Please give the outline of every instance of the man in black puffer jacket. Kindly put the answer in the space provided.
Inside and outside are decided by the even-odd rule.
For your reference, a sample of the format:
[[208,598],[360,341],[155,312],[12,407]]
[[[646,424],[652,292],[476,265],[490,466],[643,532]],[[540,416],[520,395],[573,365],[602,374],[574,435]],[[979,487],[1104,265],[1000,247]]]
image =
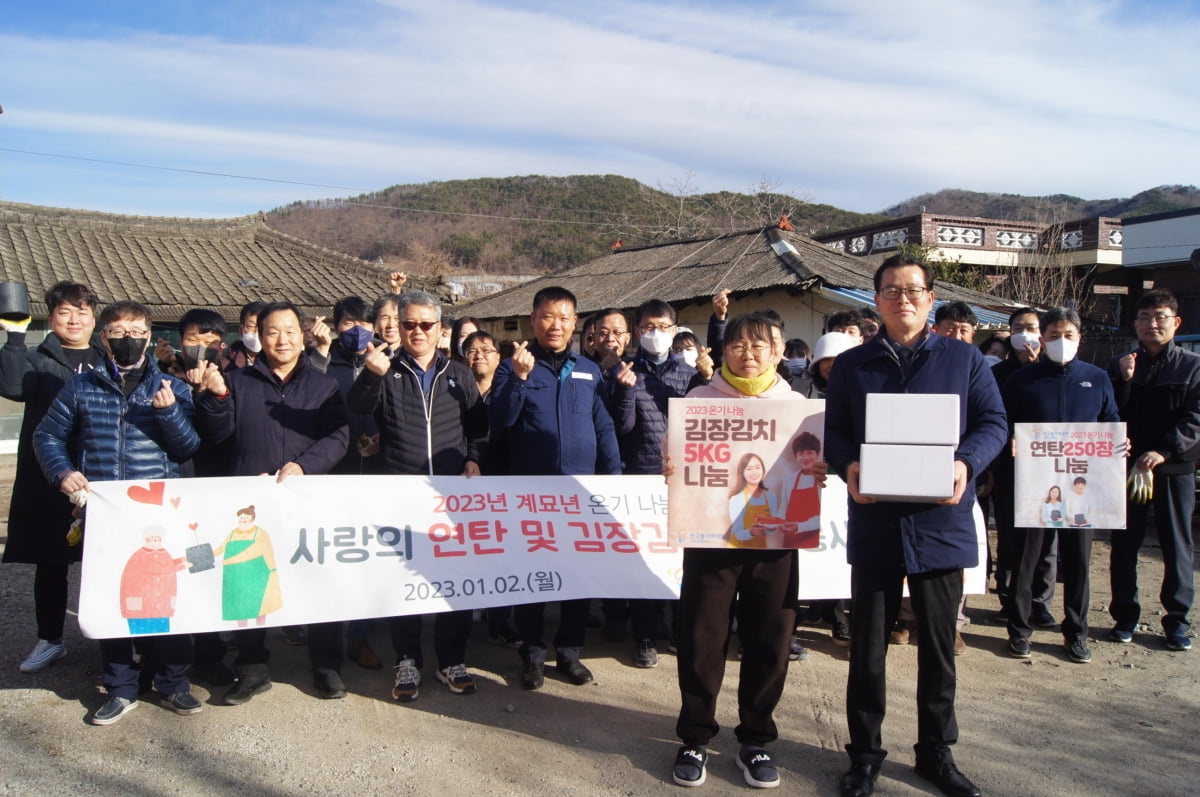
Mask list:
[[[441,309],[437,298],[423,291],[410,291],[398,296],[393,303],[400,320],[401,348],[392,359],[386,346],[368,345],[365,369],[360,373],[347,397],[351,413],[374,413],[379,432],[384,474],[479,476],[489,430],[486,412],[472,373],[463,363],[449,360],[436,349],[441,330]],[[465,653],[472,620],[471,610],[439,613],[435,621],[435,645],[438,662],[437,678],[456,694],[472,694],[476,687],[465,666]],[[420,642],[422,619],[420,615],[390,617],[392,639],[397,659],[393,698],[407,703],[418,698],[423,660]]]

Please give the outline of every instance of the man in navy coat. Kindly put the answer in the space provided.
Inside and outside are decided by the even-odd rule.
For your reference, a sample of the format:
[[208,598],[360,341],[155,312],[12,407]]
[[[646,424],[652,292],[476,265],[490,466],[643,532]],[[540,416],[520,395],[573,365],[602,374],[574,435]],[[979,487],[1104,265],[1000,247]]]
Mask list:
[[[979,564],[974,516],[974,480],[1007,441],[1007,425],[999,392],[980,351],[970,344],[931,334],[927,320],[935,298],[930,267],[915,258],[897,254],[884,262],[874,274],[875,303],[884,321],[884,330],[871,341],[840,356],[827,389],[825,441],[827,462],[846,482],[850,494],[847,539],[848,560],[852,569],[852,626],[847,701],[851,767],[841,780],[841,794],[847,797],[870,795],[886,752],[880,738],[886,700],[886,645],[898,612],[903,583],[907,579],[920,641],[918,655],[916,771],[950,795],[977,796],[980,792],[956,767],[950,750],[958,735],[954,707],[956,677],[954,647],[957,610],[963,591],[963,569]],[[868,393],[956,394],[959,398],[960,438],[954,454],[954,496],[937,504],[877,501],[859,493],[859,449],[865,438],[865,402]]]

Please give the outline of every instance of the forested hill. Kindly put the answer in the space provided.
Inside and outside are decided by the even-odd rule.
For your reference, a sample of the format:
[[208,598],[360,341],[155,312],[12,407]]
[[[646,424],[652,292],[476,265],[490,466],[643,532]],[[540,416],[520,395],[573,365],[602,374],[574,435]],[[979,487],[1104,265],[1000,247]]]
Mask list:
[[772,224],[786,212],[797,230],[810,234],[869,223],[884,218],[878,215],[855,213],[773,192],[696,194],[655,189],[628,178],[609,174],[563,177],[534,176],[462,180],[395,186],[370,194],[338,200],[299,202],[269,212],[267,221],[277,229],[337,251],[430,274],[462,269],[498,274],[539,273],[581,263],[605,254],[618,239],[626,246],[702,236]]
[[393,267],[433,275],[463,270],[496,274],[542,273],[597,258],[620,239],[626,246],[705,236],[771,224],[786,213],[797,231],[812,235],[925,211],[953,215],[1050,222],[1100,215],[1124,217],[1200,206],[1200,192],[1195,187],[1167,186],[1147,190],[1130,199],[1088,200],[1064,195],[1029,197],[949,189],[912,198],[876,214],[857,213],[779,193],[768,185],[753,193],[695,193],[686,185],[660,190],[617,175],[585,175],[565,177],[532,176],[462,180],[396,186],[356,197],[294,203],[268,213],[268,222],[277,229],[326,247]]
[[1152,188],[1128,198],[1090,200],[1063,194],[1040,197],[967,191],[959,189],[947,189],[914,197],[882,211],[883,216],[898,218],[922,212],[1010,220],[1057,222],[1100,216],[1123,218],[1200,207],[1200,191],[1194,186],[1175,185]]

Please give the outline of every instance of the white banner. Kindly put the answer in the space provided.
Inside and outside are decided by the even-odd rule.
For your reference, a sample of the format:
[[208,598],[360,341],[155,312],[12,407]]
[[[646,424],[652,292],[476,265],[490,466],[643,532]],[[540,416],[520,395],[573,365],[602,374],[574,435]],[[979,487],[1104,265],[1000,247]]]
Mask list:
[[85,635],[99,638],[161,633],[183,633],[411,614],[588,597],[676,598],[682,557],[667,541],[665,488],[661,476],[536,477],[300,476],[279,483],[267,476],[137,482],[93,482],[87,508],[79,622]]

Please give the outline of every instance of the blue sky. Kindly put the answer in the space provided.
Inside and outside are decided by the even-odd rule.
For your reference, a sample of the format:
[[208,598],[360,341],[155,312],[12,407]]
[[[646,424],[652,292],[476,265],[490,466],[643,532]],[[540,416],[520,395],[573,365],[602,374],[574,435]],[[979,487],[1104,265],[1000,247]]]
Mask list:
[[521,174],[622,174],[662,188],[690,179],[695,191],[749,190],[765,178],[786,193],[859,211],[875,211],[917,194],[949,187],[1026,194],[1068,193],[1091,198],[1126,196],[1159,184],[1200,184],[1200,109],[1193,77],[1200,44],[1200,6],[1197,2],[884,0],[812,2],[489,2],[485,0],[225,0],[157,2],[45,2],[7,4],[0,37],[0,199],[62,207],[165,216],[239,216],[300,200],[347,196],[403,183]]

